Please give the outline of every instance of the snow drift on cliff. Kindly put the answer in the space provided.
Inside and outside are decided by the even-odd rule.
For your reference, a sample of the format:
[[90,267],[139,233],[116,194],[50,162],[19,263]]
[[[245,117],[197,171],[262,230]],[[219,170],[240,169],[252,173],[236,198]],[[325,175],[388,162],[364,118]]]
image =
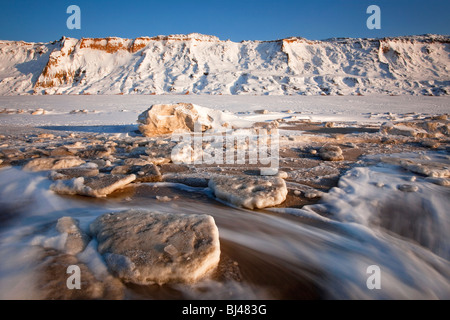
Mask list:
[[376,39],[332,39],[321,41],[310,41],[303,38],[291,38],[273,41],[245,41],[241,42],[221,41],[218,37],[196,34],[125,39],[113,37],[101,39],[84,38],[80,40],[65,37],[50,43],[31,43],[7,41],[0,41],[0,95],[31,94],[267,94],[285,95],[294,94],[320,95],[383,94],[447,95],[450,91],[449,67],[450,63],[450,37],[435,35],[416,36]]

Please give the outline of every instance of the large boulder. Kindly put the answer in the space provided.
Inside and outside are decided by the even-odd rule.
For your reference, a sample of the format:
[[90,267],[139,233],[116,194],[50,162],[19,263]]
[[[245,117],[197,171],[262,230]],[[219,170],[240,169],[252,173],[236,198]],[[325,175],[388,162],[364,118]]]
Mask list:
[[192,104],[188,103],[178,103],[176,104],[159,104],[153,105],[148,109],[139,115],[137,122],[140,124],[139,129],[144,136],[155,136],[165,134],[171,134],[175,132],[194,132],[195,123],[197,122],[202,131],[204,131],[212,127],[212,119],[206,115],[199,112],[198,108]]
[[281,177],[259,176],[216,176],[211,178],[208,185],[213,191],[216,197],[235,205],[250,209],[270,207],[283,203],[286,199],[288,192],[285,181]]
[[213,218],[207,215],[195,215],[153,212],[142,210],[129,210],[116,213],[105,214],[97,218],[90,226],[91,232],[97,239],[99,253],[103,255],[110,272],[124,281],[144,285],[156,283],[161,284],[172,282],[193,283],[200,279],[217,266],[220,258],[219,234]]

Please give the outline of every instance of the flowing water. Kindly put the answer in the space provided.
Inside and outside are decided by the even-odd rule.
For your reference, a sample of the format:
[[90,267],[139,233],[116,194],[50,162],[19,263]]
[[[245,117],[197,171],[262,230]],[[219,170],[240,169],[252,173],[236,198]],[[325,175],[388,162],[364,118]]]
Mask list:
[[[212,215],[219,229],[221,248],[221,259],[219,271],[194,285],[152,285],[148,286],[126,285],[125,298],[132,299],[371,299],[450,298],[450,267],[447,241],[448,227],[448,191],[442,186],[437,196],[444,199],[437,211],[430,210],[436,228],[427,238],[434,237],[434,246],[428,245],[407,231],[399,232],[409,219],[406,211],[404,219],[392,219],[383,223],[363,223],[355,219],[332,218],[333,204],[338,203],[331,192],[329,201],[325,198],[322,204],[303,209],[281,210],[247,210],[230,206],[214,199],[209,190],[168,183],[144,184],[124,189],[107,198],[95,199],[73,196],[59,196],[48,190],[50,182],[44,173],[28,173],[16,168],[0,169],[0,257],[0,299],[40,298],[36,284],[38,275],[33,270],[35,256],[32,245],[47,226],[63,216],[71,216],[79,220],[81,228],[88,230],[90,222],[103,213],[130,208],[142,208],[163,212],[206,214]],[[354,202],[350,207],[354,217],[366,214],[360,204],[369,202],[356,194],[351,200],[342,196],[341,200]],[[381,289],[369,289],[366,283],[372,281],[371,265],[379,266]],[[172,201],[162,202],[157,200],[156,195],[167,195]],[[379,176],[394,173],[379,169],[375,176]],[[51,247],[51,240],[40,242]],[[336,188],[334,196],[344,189]],[[401,206],[402,199],[398,199],[397,206]]]

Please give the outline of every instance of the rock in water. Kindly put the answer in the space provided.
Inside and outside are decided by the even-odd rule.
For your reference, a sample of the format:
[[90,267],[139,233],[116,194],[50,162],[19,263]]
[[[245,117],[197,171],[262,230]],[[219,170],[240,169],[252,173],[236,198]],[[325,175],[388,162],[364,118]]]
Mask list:
[[236,176],[232,177],[228,176],[217,176],[210,179],[208,186],[214,191],[216,197],[235,205],[244,207],[249,209],[269,207],[283,203],[286,199],[288,192],[285,181],[279,177],[257,176]]
[[138,116],[139,129],[144,136],[155,136],[165,134],[170,134],[174,132],[179,132],[188,131],[193,132],[196,121],[201,127],[203,132],[211,127],[211,120],[200,114],[193,104],[183,103],[176,104],[159,104],[153,105],[147,110]]
[[92,234],[97,237],[98,245],[98,251],[103,255],[110,271],[124,281],[143,285],[155,283],[160,284],[175,282],[193,283],[200,279],[217,266],[220,259],[220,253],[219,234],[213,218],[207,215],[195,215],[151,212],[143,210],[129,210],[116,213],[105,214],[97,218],[90,226]]

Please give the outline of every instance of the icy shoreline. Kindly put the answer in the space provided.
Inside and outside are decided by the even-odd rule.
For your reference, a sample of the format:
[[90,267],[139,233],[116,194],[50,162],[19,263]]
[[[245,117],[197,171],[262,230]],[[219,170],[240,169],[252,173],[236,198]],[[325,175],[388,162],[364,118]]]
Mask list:
[[[178,299],[355,298],[408,298],[447,299],[450,295],[447,230],[449,223],[448,209],[449,145],[448,97],[347,97],[331,98],[164,96],[157,97],[85,96],[55,96],[51,97],[0,97],[0,104],[9,110],[48,110],[39,114],[13,112],[0,114],[0,202],[2,210],[0,229],[0,287],[12,289],[0,292],[0,298],[66,299],[81,298],[72,292],[58,290],[66,282],[64,277],[51,280],[58,265],[80,264],[90,290],[79,292],[82,298],[163,298],[174,294]],[[125,210],[149,209],[170,214],[208,215],[213,217],[218,229],[220,244],[220,260],[215,270],[195,284],[136,285],[126,284],[108,272],[107,260],[117,274],[133,274],[140,260],[103,256],[96,250],[99,243],[94,236],[77,254],[63,253],[73,226],[79,225],[80,231],[72,234],[89,234],[90,225],[100,216]],[[242,203],[226,196],[217,199],[208,184],[215,176],[223,176],[223,187],[246,187],[253,192],[266,192],[258,185],[260,169],[247,163],[215,165],[199,164],[176,164],[171,162],[172,141],[170,136],[143,137],[135,123],[138,115],[152,103],[167,103],[188,101],[219,110],[259,126],[277,126],[280,134],[279,147],[280,176],[275,184],[267,183],[267,193],[274,187],[286,198],[269,209],[247,210],[238,206]],[[380,265],[383,277],[381,291],[369,291],[366,286],[368,265]],[[58,194],[52,191],[51,184],[73,190],[109,190],[99,198]],[[161,257],[166,260],[180,252],[180,246],[168,243],[162,247]],[[216,244],[213,263],[217,262],[218,248]],[[69,227],[61,227],[62,222],[70,221]],[[125,228],[132,231],[135,226],[130,224]],[[248,194],[236,192],[244,199]],[[23,171],[22,167],[40,172]]]

